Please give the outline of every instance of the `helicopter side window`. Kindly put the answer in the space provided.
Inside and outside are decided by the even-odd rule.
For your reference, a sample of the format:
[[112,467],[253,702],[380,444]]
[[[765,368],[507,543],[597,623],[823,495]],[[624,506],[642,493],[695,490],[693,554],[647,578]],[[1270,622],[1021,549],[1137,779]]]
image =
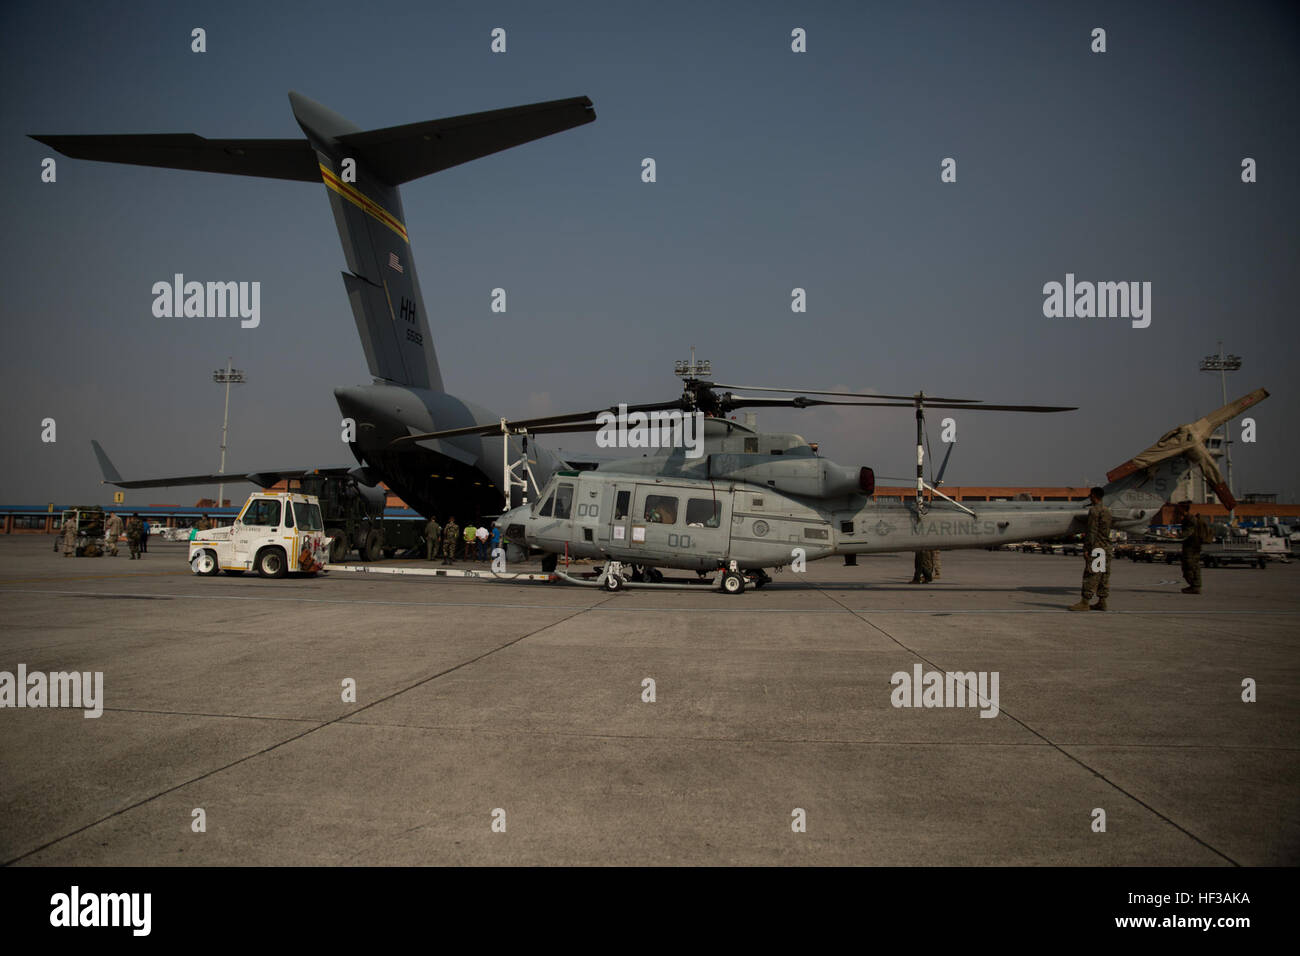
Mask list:
[[618,491],[616,497],[614,520],[621,520],[627,517],[630,507],[630,503],[631,491]]
[[570,519],[574,487],[573,483],[561,483],[556,490],[554,513],[554,517],[558,519]]
[[678,500],[675,496],[647,495],[644,510],[644,519],[649,523],[675,524],[677,520]]
[[688,499],[686,514],[686,522],[688,526],[694,527],[717,528],[720,523],[721,503],[708,499]]

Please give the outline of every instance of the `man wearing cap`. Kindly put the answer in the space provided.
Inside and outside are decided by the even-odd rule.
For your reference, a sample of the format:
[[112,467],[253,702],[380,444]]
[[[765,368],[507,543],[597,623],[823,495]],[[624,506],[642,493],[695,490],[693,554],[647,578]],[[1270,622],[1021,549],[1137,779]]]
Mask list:
[[1184,500],[1179,503],[1177,515],[1182,529],[1182,541],[1181,564],[1183,576],[1187,583],[1181,592],[1187,594],[1201,594],[1201,545],[1212,537],[1208,524],[1202,515],[1191,516],[1191,500]]
[[[1113,552],[1110,538],[1112,519],[1109,509],[1103,504],[1104,490],[1100,487],[1092,487],[1089,497],[1091,504],[1088,514],[1084,545],[1085,565],[1082,582],[1082,599],[1069,607],[1069,611],[1107,611],[1110,570]],[[1097,604],[1089,605],[1095,591],[1098,599]]]

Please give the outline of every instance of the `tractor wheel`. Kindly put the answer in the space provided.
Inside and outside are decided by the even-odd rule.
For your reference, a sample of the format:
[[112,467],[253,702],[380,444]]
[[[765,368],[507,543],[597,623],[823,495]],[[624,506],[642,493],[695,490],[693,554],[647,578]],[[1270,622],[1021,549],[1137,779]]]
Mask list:
[[191,561],[191,568],[196,575],[207,576],[217,575],[220,571],[215,552],[207,549],[196,552]]
[[258,575],[264,578],[283,578],[287,572],[287,563],[284,551],[277,547],[267,547],[258,553],[255,563]]
[[337,530],[331,530],[329,533],[329,559],[331,563],[339,563],[343,561],[347,555],[348,549],[347,541],[344,532]]
[[381,554],[382,540],[378,531],[372,529],[366,533],[363,545],[360,549],[360,555],[362,560],[368,562],[379,561]]

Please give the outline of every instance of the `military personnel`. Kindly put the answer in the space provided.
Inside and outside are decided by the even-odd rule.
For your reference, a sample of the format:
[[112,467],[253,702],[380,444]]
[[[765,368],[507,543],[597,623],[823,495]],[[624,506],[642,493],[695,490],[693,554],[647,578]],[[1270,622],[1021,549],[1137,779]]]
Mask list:
[[441,527],[436,516],[432,516],[426,525],[424,531],[426,546],[426,559],[431,562],[439,552],[440,546]]
[[210,530],[212,526],[208,516],[205,514],[201,516],[196,528],[200,532]]
[[443,564],[449,564],[453,562],[460,537],[460,529],[455,519],[452,515],[443,530],[442,542]]
[[108,552],[112,556],[118,556],[118,540],[122,533],[123,529],[123,522],[119,514],[113,513],[108,518],[105,525],[105,536]]
[[915,551],[914,564],[914,576],[910,583],[917,584],[926,584],[931,583],[934,575],[934,551],[927,550]]
[[938,580],[941,576],[941,553],[937,550],[933,550],[929,553],[932,555],[933,570],[932,577]]
[[[1084,554],[1085,564],[1082,582],[1082,600],[1068,608],[1071,612],[1089,610],[1106,611],[1113,549],[1110,538],[1112,522],[1111,512],[1102,502],[1104,491],[1101,487],[1093,487],[1090,491],[1090,506],[1084,540]],[[1089,603],[1095,591],[1098,600],[1095,605]],[[1094,549],[1101,549],[1102,555],[1094,557]],[[1093,570],[1094,563],[1099,563],[1101,570]]]
[[136,512],[126,523],[126,531],[131,559],[140,559],[140,545],[143,532],[143,522]]
[[1187,583],[1181,592],[1188,594],[1200,594],[1202,585],[1201,574],[1201,545],[1211,539],[1211,531],[1203,515],[1191,516],[1191,500],[1184,500],[1178,504],[1178,518],[1182,528],[1182,543],[1181,562],[1182,574]]
[[77,536],[77,523],[75,514],[64,519],[62,526],[62,542],[63,552],[65,557],[71,557],[75,556]]

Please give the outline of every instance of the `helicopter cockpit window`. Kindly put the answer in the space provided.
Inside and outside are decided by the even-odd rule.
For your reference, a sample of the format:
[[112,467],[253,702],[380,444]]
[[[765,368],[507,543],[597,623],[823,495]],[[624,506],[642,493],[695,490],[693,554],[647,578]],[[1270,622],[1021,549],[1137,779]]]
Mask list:
[[627,517],[630,507],[630,503],[631,491],[618,491],[616,497],[614,520],[621,520]]
[[716,528],[720,526],[721,503],[708,499],[688,499],[686,514],[686,522],[688,526],[695,527]]
[[553,492],[545,498],[538,512],[538,516],[543,517],[551,517],[554,504],[555,496]]
[[644,510],[644,520],[651,523],[670,524],[675,524],[677,520],[678,500],[675,496],[647,495]]
[[574,491],[574,484],[565,482],[559,485],[556,491],[554,513],[554,517],[558,519],[568,519],[571,514],[571,509]]

